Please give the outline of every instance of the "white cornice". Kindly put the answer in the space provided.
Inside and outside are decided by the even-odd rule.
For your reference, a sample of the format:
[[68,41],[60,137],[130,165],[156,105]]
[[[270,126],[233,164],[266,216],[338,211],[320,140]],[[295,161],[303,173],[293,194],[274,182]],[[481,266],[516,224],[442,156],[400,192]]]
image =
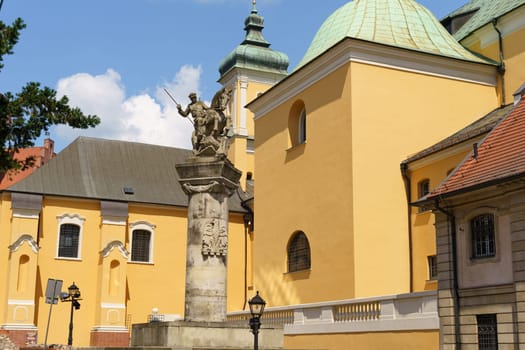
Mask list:
[[349,62],[356,62],[393,69],[440,77],[491,86],[495,86],[497,78],[496,66],[488,64],[471,62],[447,57],[408,50],[350,38],[346,38],[323,54],[287,77],[249,105],[250,110],[255,113],[255,119],[265,115],[270,111]]
[[274,85],[288,75],[279,73],[260,71],[251,69],[241,68],[234,68],[221,77],[218,81],[222,86],[229,86],[234,85],[235,81],[243,80],[255,82],[263,84]]
[[12,216],[17,218],[32,219],[38,219],[39,217],[40,210],[28,209],[13,208],[12,211]]
[[103,301],[100,305],[101,308],[106,309],[125,309],[126,307],[126,305],[122,303],[105,303]]
[[8,305],[19,305],[34,306],[35,304],[33,299],[21,300],[23,299],[8,299]]

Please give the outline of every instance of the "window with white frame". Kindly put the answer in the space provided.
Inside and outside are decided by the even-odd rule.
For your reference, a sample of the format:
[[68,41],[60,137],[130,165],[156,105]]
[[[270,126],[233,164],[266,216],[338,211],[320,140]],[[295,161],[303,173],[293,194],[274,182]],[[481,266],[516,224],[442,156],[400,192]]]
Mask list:
[[153,235],[155,226],[151,224],[145,222],[133,223],[130,228],[131,234],[131,252],[130,261],[132,262],[153,263],[152,251],[153,253]]
[[69,214],[65,214],[58,217],[57,216],[59,228],[57,244],[57,258],[81,259],[81,254],[82,230],[85,219],[76,214],[71,215]]

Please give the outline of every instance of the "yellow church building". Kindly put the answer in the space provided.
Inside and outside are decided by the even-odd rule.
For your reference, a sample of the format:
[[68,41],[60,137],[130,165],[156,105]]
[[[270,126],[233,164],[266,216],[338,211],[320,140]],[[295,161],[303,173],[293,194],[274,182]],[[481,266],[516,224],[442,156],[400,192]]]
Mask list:
[[[482,139],[511,108],[512,94],[525,80],[525,0],[474,0],[439,22],[430,11],[413,0],[352,0],[335,11],[319,29],[300,63],[289,71],[287,55],[272,49],[261,33],[265,23],[254,6],[245,23],[246,37],[219,65],[220,83],[233,91],[229,108],[233,129],[229,158],[243,173],[241,188],[230,200],[228,275],[228,318],[235,322],[248,319],[247,300],[258,291],[268,304],[262,323],[283,327],[283,349],[458,349],[458,345],[441,326],[448,315],[441,314],[439,273],[447,269],[437,254],[433,212],[411,205],[440,184],[472,149],[472,144]],[[45,303],[47,279],[63,279],[64,288],[74,282],[81,290],[81,308],[75,311],[74,346],[125,346],[129,341],[131,324],[147,322],[152,313],[166,321],[184,318],[185,261],[187,200],[178,183],[174,165],[189,157],[190,151],[130,142],[79,138],[31,176],[2,192],[0,204],[1,279],[7,284],[0,292],[0,330],[20,344],[66,343],[68,335],[69,305]]]

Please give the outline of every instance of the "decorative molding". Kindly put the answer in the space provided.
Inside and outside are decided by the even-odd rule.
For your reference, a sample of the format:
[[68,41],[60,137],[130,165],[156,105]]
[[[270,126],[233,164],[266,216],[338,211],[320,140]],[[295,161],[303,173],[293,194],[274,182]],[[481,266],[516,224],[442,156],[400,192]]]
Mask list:
[[29,209],[12,208],[12,216],[15,218],[34,219],[39,219],[39,215],[40,211],[41,210]]
[[39,253],[39,248],[38,243],[34,240],[32,235],[28,234],[23,234],[12,244],[8,247],[12,253],[16,251],[21,247],[24,242],[27,242],[35,254]]
[[157,226],[153,224],[146,221],[135,221],[137,222],[130,223],[129,226],[131,230],[139,229],[154,230],[156,227]]
[[123,217],[111,216],[103,216],[102,219],[102,224],[111,225],[122,226],[126,226],[127,218]]
[[21,324],[4,324],[0,326],[0,329],[7,330],[24,330],[37,331],[38,329],[35,325]]
[[351,62],[355,62],[404,71],[485,85],[490,86],[496,86],[497,74],[495,65],[467,61],[389,46],[350,38],[346,38],[306,65],[294,72],[259,98],[250,103],[249,108],[255,113],[255,119],[262,117],[277,107],[343,66]]
[[109,255],[114,248],[117,248],[120,252],[124,259],[129,259],[130,254],[129,253],[126,249],[124,244],[120,241],[114,240],[107,244],[106,246],[101,252],[102,257],[105,258]]
[[20,305],[33,306],[35,305],[34,300],[30,299],[23,300],[21,299],[8,299],[8,305]]
[[126,307],[126,305],[122,303],[105,303],[103,301],[100,305],[101,308],[106,309],[125,309]]
[[127,333],[130,331],[124,326],[108,326],[98,325],[100,326],[95,326],[92,328],[92,332],[100,332],[119,333]]

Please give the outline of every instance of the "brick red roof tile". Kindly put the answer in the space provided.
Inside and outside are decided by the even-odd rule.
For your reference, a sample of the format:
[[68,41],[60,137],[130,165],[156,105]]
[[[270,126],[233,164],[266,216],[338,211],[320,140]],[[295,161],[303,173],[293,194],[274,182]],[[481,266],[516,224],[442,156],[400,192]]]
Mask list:
[[479,145],[476,156],[474,150],[466,157],[460,166],[426,198],[430,199],[445,195],[449,195],[472,188],[493,184],[513,177],[525,175],[525,97],[521,100],[512,110],[487,136]]

